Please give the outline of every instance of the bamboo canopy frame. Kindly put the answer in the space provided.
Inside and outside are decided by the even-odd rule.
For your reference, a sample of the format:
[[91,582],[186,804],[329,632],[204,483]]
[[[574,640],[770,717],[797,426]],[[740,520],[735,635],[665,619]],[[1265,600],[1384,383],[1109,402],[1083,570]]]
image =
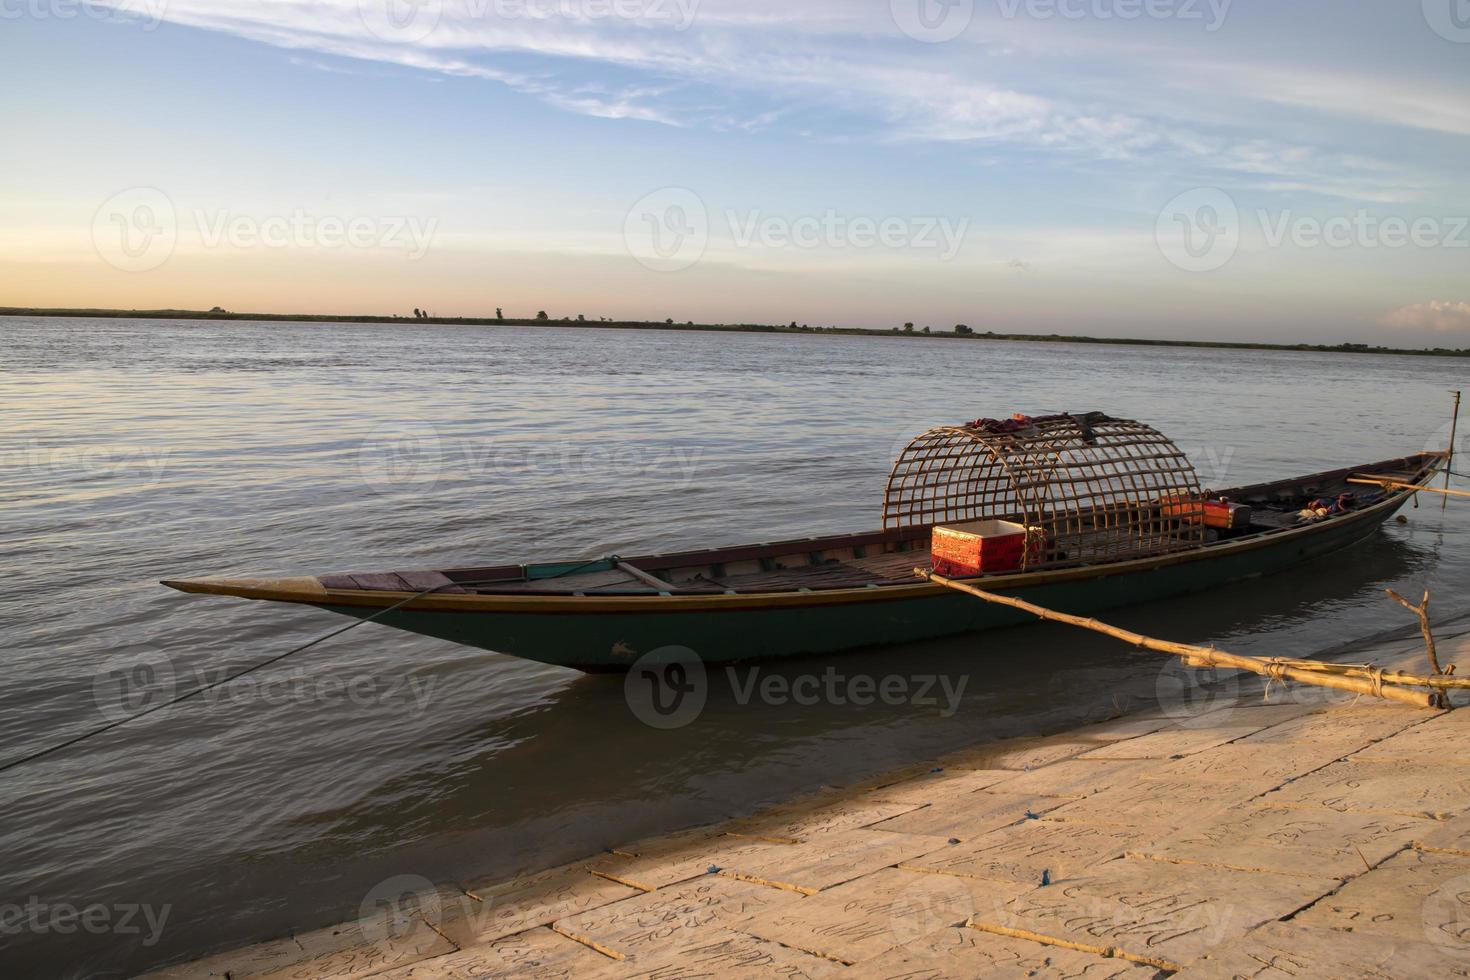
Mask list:
[[[1172,443],[1145,424],[1093,414],[1080,417],[1065,415],[1001,423],[989,420],[931,430],[909,445],[893,469],[885,499],[885,528],[1006,517],[1040,527],[1047,535],[1046,561],[1065,560],[1066,531],[1083,538],[1126,528],[1135,547],[1148,545],[1156,534],[1160,548],[1204,542],[1204,523],[1166,520],[1162,504],[1169,499],[1202,500],[1192,466]],[[1455,665],[1441,667],[1428,614],[1429,591],[1417,607],[1391,589],[1386,594],[1418,616],[1433,675],[1382,670],[1370,664],[1354,665],[1278,657],[1261,658],[1150,637],[1090,618],[1063,613],[1016,597],[987,591],[924,568],[914,568],[916,577],[987,602],[1106,635],[1138,648],[1174,655],[1190,667],[1225,667],[1253,672],[1274,681],[1293,681],[1430,708],[1451,708],[1448,691],[1470,689],[1470,677],[1455,677]],[[1351,478],[1346,482],[1379,486],[1384,489],[1436,492],[1446,497],[1470,497],[1470,493],[1381,478]],[[1448,477],[1461,394],[1457,392],[1445,468]],[[1199,534],[1198,542],[1187,540],[1191,527]]]
[[1164,501],[1198,501],[1203,498],[1196,472],[1184,453],[1162,433],[1145,423],[1092,413],[1017,419],[1003,424],[989,420],[932,429],[910,442],[894,464],[884,496],[884,529],[999,519],[1021,523],[1044,537],[1045,543],[1034,555],[1028,548],[1023,567],[1047,567],[1071,562],[1121,560],[1199,546],[1208,541],[1204,523],[1164,515]]

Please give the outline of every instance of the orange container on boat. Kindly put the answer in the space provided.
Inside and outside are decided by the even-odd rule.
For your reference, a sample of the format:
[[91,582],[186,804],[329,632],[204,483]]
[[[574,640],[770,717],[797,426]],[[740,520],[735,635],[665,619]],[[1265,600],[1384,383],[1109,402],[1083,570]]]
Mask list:
[[934,571],[947,577],[963,577],[1016,570],[1040,557],[1043,543],[1041,529],[1001,520],[984,520],[959,524],[934,526],[931,538],[931,563]]
[[1221,500],[1194,500],[1176,496],[1164,498],[1161,502],[1161,512],[1163,516],[1177,519],[1188,523],[1203,524],[1208,527],[1225,530],[1240,530],[1249,526],[1253,517],[1249,505],[1234,504]]

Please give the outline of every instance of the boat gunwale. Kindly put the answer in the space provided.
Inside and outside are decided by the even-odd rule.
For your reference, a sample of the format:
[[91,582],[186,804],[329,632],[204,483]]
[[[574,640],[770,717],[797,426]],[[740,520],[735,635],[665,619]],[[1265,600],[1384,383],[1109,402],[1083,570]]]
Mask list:
[[[763,592],[683,593],[592,594],[568,592],[548,594],[525,593],[425,594],[403,591],[328,589],[314,578],[252,580],[202,580],[164,583],[191,592],[337,608],[384,608],[402,604],[401,612],[438,612],[468,614],[667,614],[695,612],[801,608],[936,598],[949,594],[947,588],[915,578],[914,582],[876,583],[850,587]],[[1413,488],[1387,492],[1382,499],[1359,510],[1320,522],[1266,530],[1251,535],[1178,551],[1115,562],[978,577],[964,581],[984,583],[987,589],[999,592],[1112,577],[1252,551],[1369,520],[1395,510],[1419,491]],[[1421,487],[1442,469],[1445,453],[1425,452],[1404,457],[1226,491],[1232,493],[1259,492],[1380,469],[1396,463],[1420,462],[1416,480]],[[533,567],[553,567],[574,562],[537,562]],[[844,537],[799,539],[792,544],[821,540],[840,540]],[[915,551],[916,565],[923,554]]]

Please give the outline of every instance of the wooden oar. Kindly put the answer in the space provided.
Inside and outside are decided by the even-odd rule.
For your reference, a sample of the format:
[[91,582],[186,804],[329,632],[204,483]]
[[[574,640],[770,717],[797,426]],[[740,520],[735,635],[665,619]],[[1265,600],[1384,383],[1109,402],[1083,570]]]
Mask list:
[[[1090,619],[1054,611],[1018,598],[991,593],[920,568],[914,568],[916,575],[929,581],[988,602],[1021,610],[1042,619],[1071,625],[1108,635],[1134,646],[1181,657],[1191,666],[1216,666],[1244,670],[1275,679],[1289,680],[1388,699],[1425,708],[1434,707],[1433,696],[1424,692],[1407,690],[1389,684],[1388,675],[1365,668],[1361,677],[1338,672],[1321,672],[1299,666],[1291,660],[1253,658],[1215,649],[1156,639]],[[1434,680],[1451,681],[1453,678],[1418,678],[1423,681]]]
[[1470,492],[1450,489],[1442,489],[1390,480],[1385,478],[1354,477],[1347,479],[1347,484],[1370,485],[1391,489],[1401,489],[1440,494],[1448,496],[1465,497],[1470,498]]
[[624,561],[616,560],[614,564],[617,569],[641,582],[662,592],[667,592],[671,593],[680,591],[678,586],[658,578]]

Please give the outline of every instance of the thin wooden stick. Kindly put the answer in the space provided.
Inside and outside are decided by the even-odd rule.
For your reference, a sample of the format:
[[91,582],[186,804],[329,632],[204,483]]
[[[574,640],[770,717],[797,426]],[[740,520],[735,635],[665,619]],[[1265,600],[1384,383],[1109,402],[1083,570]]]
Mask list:
[[1064,623],[1111,636],[1133,646],[1182,657],[1192,666],[1217,666],[1244,670],[1274,679],[1288,680],[1392,700],[1424,708],[1434,707],[1435,695],[1386,685],[1381,674],[1373,671],[1367,679],[1305,670],[1286,662],[1276,662],[1233,654],[1220,650],[1156,639],[1086,618],[1054,611],[1018,598],[987,592],[923,569],[914,568],[916,575],[929,581],[992,603],[1017,609],[1046,620]]
[[1385,589],[1387,595],[1406,608],[1417,615],[1426,644],[1428,656],[1434,674],[1438,676],[1444,675],[1448,672],[1441,669],[1437,656],[1437,649],[1428,614],[1428,609],[1430,598],[1430,591],[1426,589],[1421,603],[1416,607],[1393,589]]
[[1470,498],[1470,492],[1457,490],[1435,488],[1422,485],[1405,483],[1400,481],[1376,478],[1362,478],[1354,477],[1345,481],[1350,484],[1379,486],[1385,488],[1411,490],[1445,495],[1450,496]]

